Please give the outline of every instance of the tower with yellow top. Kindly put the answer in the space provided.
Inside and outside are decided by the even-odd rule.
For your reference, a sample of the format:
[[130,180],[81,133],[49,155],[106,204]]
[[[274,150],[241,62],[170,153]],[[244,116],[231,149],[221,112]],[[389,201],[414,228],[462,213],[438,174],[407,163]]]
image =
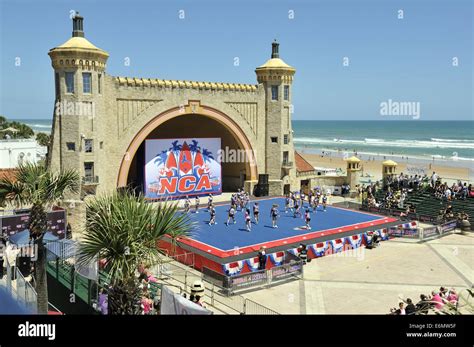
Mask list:
[[269,189],[270,195],[281,195],[284,185],[290,185],[295,176],[295,156],[293,144],[291,119],[293,110],[292,103],[292,85],[295,69],[284,62],[279,55],[279,45],[276,41],[272,43],[272,51],[271,58],[264,64],[256,69],[257,80],[263,87],[265,94],[265,161],[266,171],[269,176]]
[[357,191],[356,187],[359,183],[360,179],[361,163],[360,159],[354,156],[350,157],[350,158],[346,159],[347,167],[347,182],[350,186],[351,195],[353,194],[352,193]]

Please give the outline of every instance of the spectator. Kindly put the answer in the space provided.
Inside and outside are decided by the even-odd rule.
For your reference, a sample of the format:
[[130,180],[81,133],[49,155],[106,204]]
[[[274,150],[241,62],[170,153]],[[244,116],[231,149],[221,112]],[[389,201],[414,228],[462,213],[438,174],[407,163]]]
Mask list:
[[444,305],[443,300],[441,296],[439,291],[433,291],[431,301],[433,305],[434,303],[434,308],[438,309],[439,311]]
[[428,311],[430,307],[429,299],[426,295],[422,294],[420,296],[420,300],[416,305],[416,311],[420,314],[428,314]]
[[406,312],[404,307],[404,303],[402,302],[399,303],[399,308],[397,309],[393,308],[389,311],[393,314],[396,315],[406,315]]
[[407,298],[406,303],[407,301],[407,305],[405,309],[406,315],[414,315],[416,312],[416,308],[414,304],[413,304],[411,299],[409,298]]

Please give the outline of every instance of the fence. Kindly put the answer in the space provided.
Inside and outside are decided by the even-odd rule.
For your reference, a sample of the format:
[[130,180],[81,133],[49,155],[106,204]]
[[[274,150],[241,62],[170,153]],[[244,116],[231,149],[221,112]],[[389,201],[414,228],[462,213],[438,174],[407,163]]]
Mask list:
[[[220,285],[219,278],[205,277],[203,273],[200,273],[193,269],[185,267],[181,264],[173,260],[157,266],[152,269],[152,272],[158,274],[158,280],[168,286],[170,285],[179,288],[181,293],[190,293],[193,283],[197,281],[204,283],[206,291],[205,295],[207,304],[226,314],[258,314],[278,314],[278,313],[264,306],[245,298],[240,295],[235,295],[229,296],[227,289]],[[221,279],[226,276],[222,275]]]
[[7,291],[11,293],[12,297],[14,298],[31,313],[36,314],[37,312],[37,295],[35,289],[31,285],[24,277],[20,270],[15,266],[10,264],[7,256],[4,257],[6,269],[6,287]]

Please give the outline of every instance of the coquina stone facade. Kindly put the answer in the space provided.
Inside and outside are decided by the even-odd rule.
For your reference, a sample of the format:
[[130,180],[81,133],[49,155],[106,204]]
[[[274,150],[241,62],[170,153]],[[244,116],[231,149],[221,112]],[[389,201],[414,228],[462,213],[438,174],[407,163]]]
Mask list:
[[[295,70],[279,58],[278,43],[273,42],[271,59],[255,70],[258,84],[245,84],[168,80],[152,78],[117,77],[107,74],[106,65],[109,55],[84,38],[83,19],[77,14],[73,20],[73,35],[67,42],[49,51],[55,75],[56,98],[51,146],[49,150],[48,163],[52,170],[71,168],[78,169],[82,178],[81,194],[68,197],[71,205],[77,207],[87,195],[111,191],[131,183],[138,152],[143,141],[157,133],[163,135],[158,130],[168,124],[174,124],[167,137],[180,137],[184,134],[207,133],[213,129],[215,137],[222,133],[222,140],[236,149],[248,150],[251,154],[246,163],[234,164],[224,168],[223,183],[231,188],[243,185],[247,191],[252,191],[260,174],[269,174],[269,195],[281,195],[285,191],[299,188],[296,176],[291,120],[292,83]],[[207,129],[199,129],[192,120],[207,119]]]

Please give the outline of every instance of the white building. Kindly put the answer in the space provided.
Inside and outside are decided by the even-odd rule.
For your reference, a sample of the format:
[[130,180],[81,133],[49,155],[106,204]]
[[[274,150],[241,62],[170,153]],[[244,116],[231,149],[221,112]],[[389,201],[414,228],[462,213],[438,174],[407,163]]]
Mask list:
[[35,163],[45,158],[47,151],[47,147],[38,145],[35,139],[5,139],[0,141],[0,169],[15,168],[20,164],[26,162]]

